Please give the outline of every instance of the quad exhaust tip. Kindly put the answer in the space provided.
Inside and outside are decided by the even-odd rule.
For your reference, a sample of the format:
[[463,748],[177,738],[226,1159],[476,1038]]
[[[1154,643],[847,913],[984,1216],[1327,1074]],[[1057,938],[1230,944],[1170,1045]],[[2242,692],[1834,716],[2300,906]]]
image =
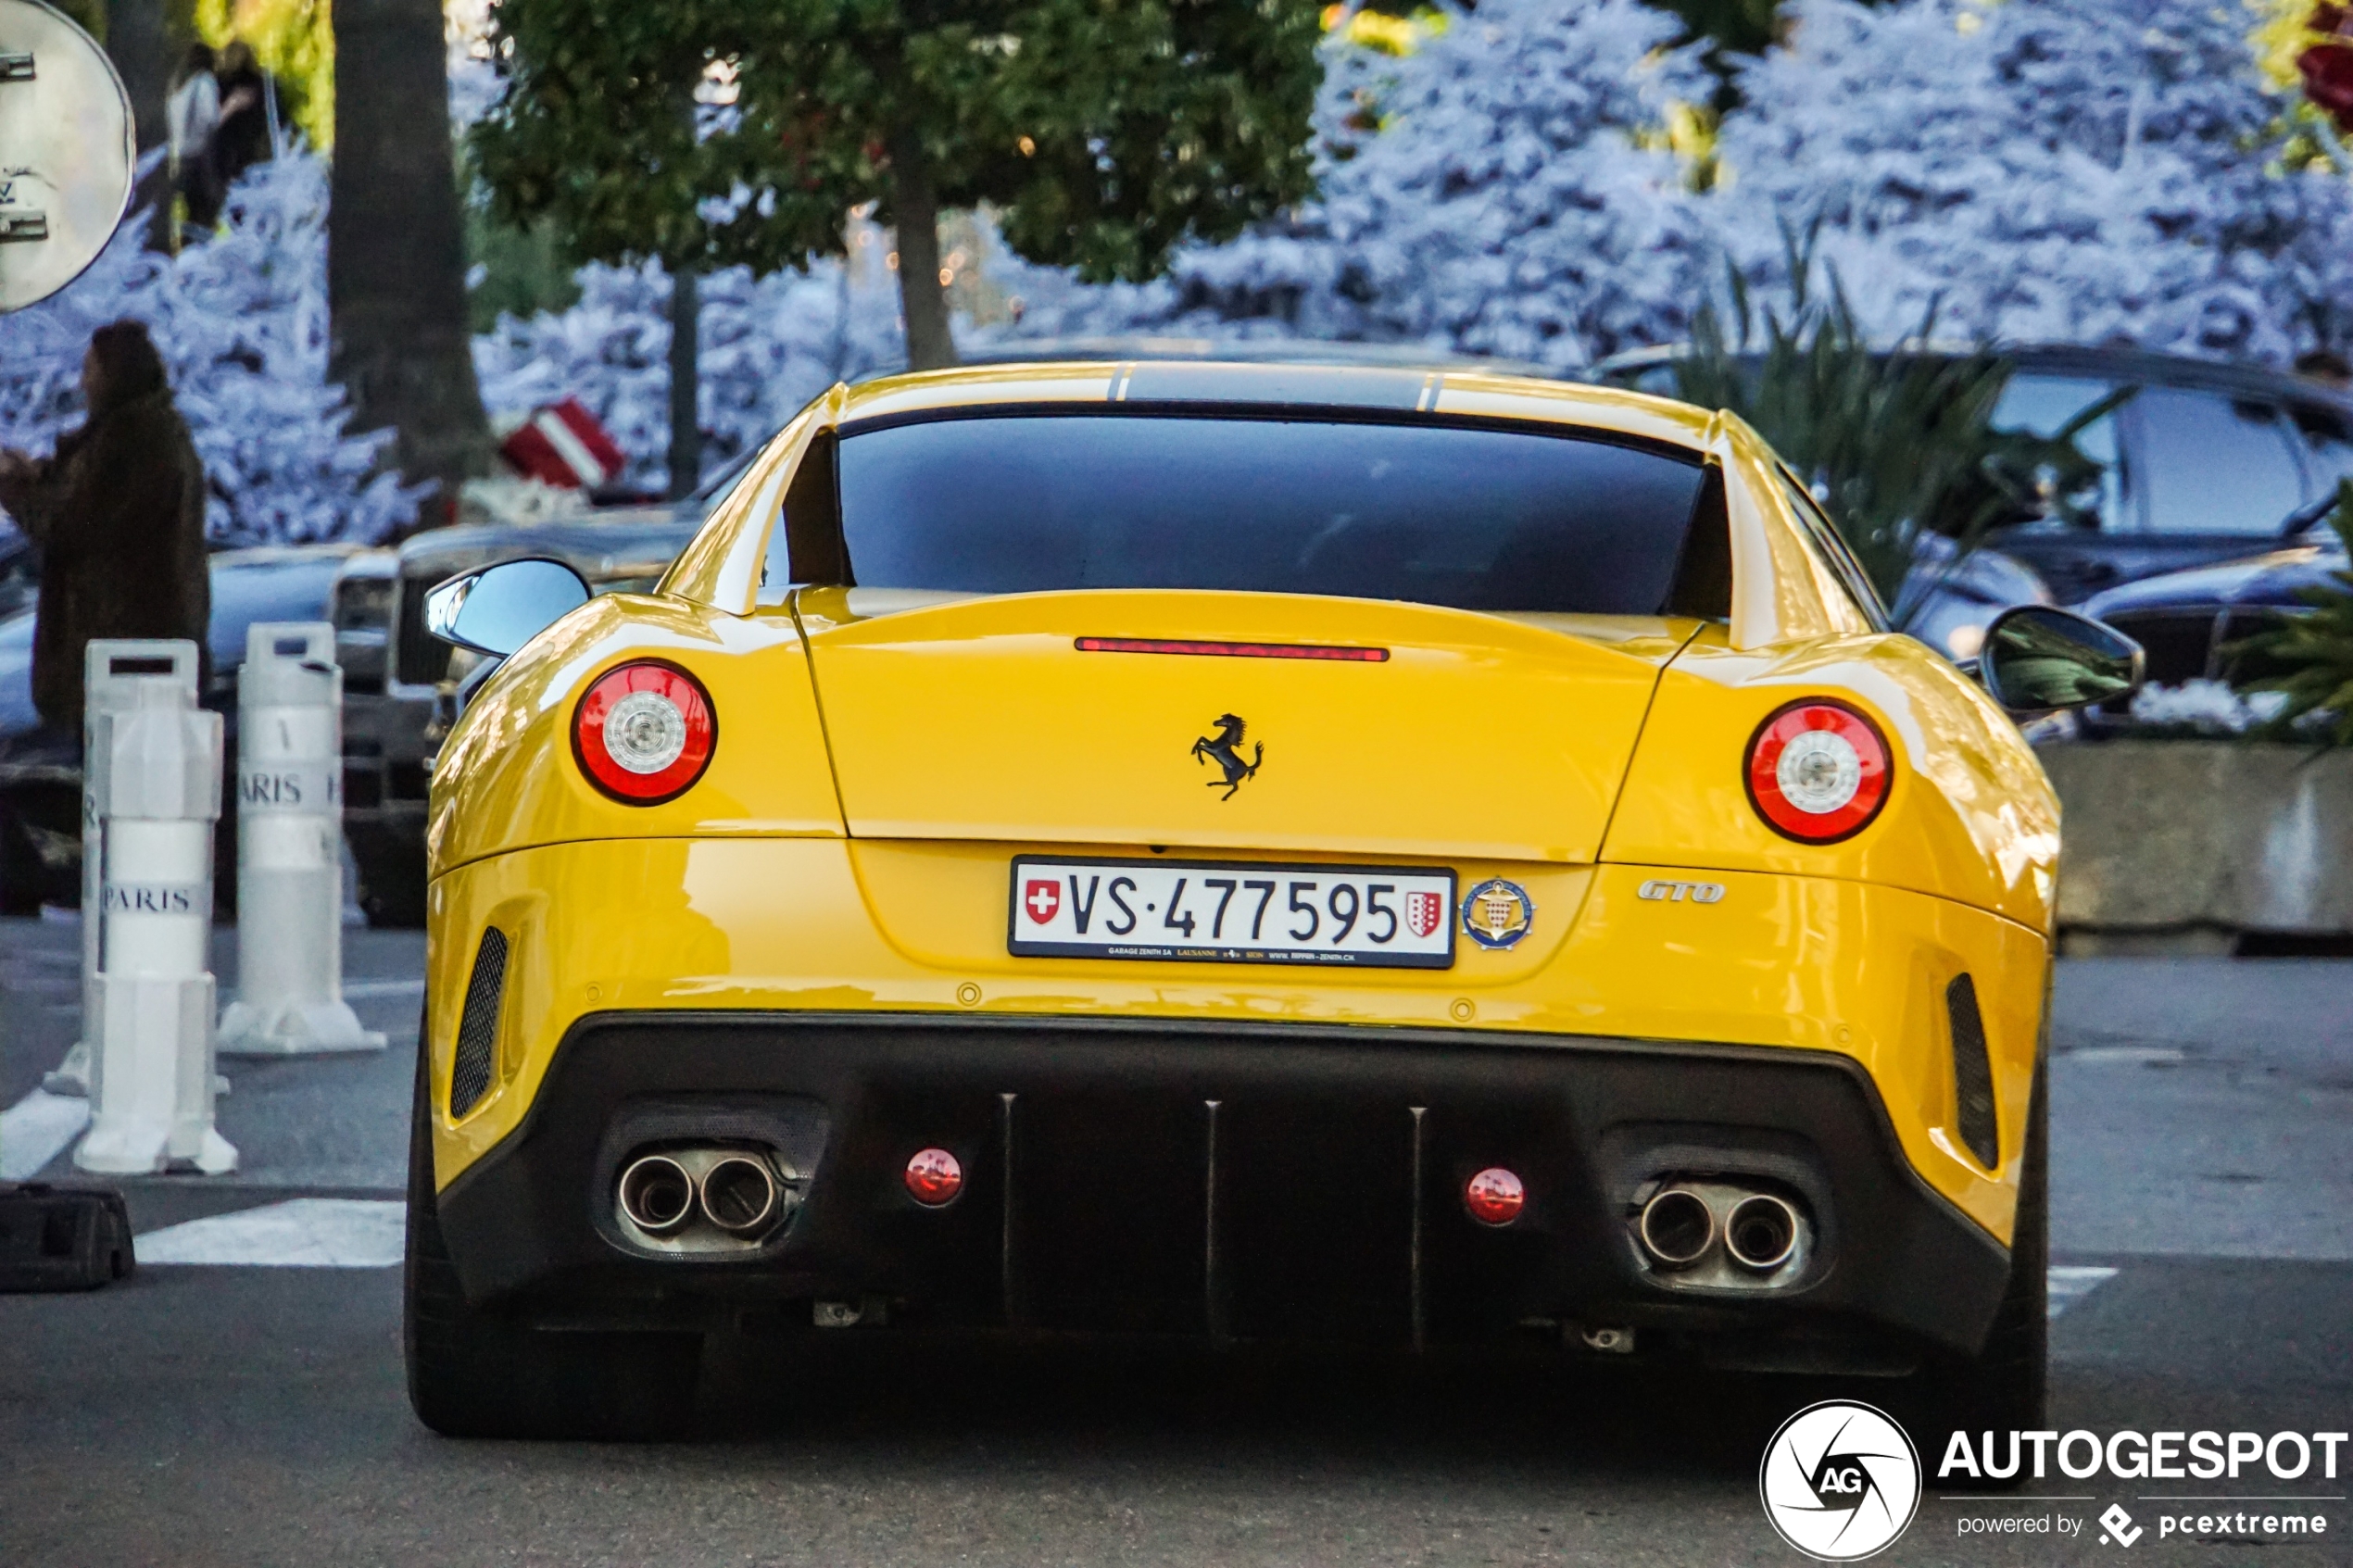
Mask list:
[[785,1220],[798,1200],[798,1177],[769,1149],[735,1145],[676,1146],[638,1155],[623,1165],[612,1197],[622,1229],[663,1252],[729,1252],[758,1245]]
[[1632,1230],[1641,1250],[1655,1269],[1675,1272],[1678,1285],[1738,1289],[1787,1286],[1802,1269],[1811,1243],[1807,1221],[1789,1198],[1740,1182],[1713,1177],[1672,1178],[1641,1206]]
[[1658,1193],[1642,1208],[1639,1223],[1639,1238],[1655,1261],[1668,1267],[1687,1267],[1706,1255],[1716,1237],[1716,1224],[1713,1210],[1700,1195],[1683,1187],[1669,1187]]
[[1756,1193],[1743,1198],[1732,1208],[1725,1227],[1725,1248],[1735,1262],[1755,1273],[1769,1273],[1786,1263],[1796,1248],[1800,1225],[1794,1210],[1787,1201],[1769,1193]]
[[696,1184],[683,1164],[665,1154],[646,1154],[626,1166],[619,1181],[618,1203],[626,1218],[640,1230],[652,1236],[666,1236],[684,1228],[695,1215],[697,1200]]
[[703,1173],[698,1190],[703,1214],[712,1224],[735,1236],[749,1236],[765,1230],[776,1215],[781,1195],[779,1185],[765,1160],[737,1154],[720,1158]]

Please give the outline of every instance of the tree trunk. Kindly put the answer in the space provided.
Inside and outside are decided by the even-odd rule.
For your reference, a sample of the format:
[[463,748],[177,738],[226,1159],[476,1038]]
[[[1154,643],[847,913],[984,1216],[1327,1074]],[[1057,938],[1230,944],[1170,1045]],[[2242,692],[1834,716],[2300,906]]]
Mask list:
[[449,130],[443,19],[439,0],[338,0],[335,17],[337,42],[335,138],[329,230],[329,282],[333,370],[352,395],[355,429],[393,428],[392,460],[409,481],[435,484],[420,516],[422,524],[451,521],[460,483],[488,470],[491,444],[470,351],[462,222]]
[[669,311],[672,338],[669,353],[670,391],[669,496],[681,500],[692,495],[698,485],[701,446],[698,417],[698,301],[696,272],[690,268],[673,269],[673,286]]
[[[107,0],[104,6],[105,49],[121,79],[133,113],[136,144],[142,154],[168,141],[166,107],[174,55],[163,0]],[[134,187],[131,199],[132,208],[148,212],[147,248],[169,252],[173,239],[171,211],[174,196],[169,164],[160,160]]]
[[906,128],[891,136],[889,148],[899,274],[910,370],[919,370],[950,367],[959,362],[950,330],[945,286],[940,280],[937,198],[927,153],[914,130]]
[[105,46],[123,82],[134,114],[137,146],[143,151],[166,142],[165,105],[173,61],[164,0],[107,0]]

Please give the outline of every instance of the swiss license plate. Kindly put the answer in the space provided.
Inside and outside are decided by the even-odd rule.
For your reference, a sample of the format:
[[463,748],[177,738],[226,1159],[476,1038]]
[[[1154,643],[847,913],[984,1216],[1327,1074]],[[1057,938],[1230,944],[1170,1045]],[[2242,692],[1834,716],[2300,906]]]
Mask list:
[[1453,964],[1455,881],[1452,872],[1387,868],[1019,857],[1012,862],[1009,948],[1013,955],[1373,967],[1447,968]]

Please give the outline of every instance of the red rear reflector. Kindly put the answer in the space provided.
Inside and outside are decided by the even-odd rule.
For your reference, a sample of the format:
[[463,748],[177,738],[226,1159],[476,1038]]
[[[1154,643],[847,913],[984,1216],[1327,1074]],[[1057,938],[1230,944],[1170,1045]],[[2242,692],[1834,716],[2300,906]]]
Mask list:
[[953,1155],[945,1149],[931,1148],[919,1151],[909,1160],[903,1178],[907,1192],[920,1203],[933,1207],[944,1206],[959,1195],[963,1178],[960,1163]]
[[1474,1218],[1489,1225],[1506,1225],[1519,1215],[1525,1206],[1525,1190],[1521,1181],[1513,1172],[1501,1168],[1489,1168],[1474,1175],[1466,1185],[1465,1203]]
[[1083,636],[1075,640],[1076,651],[1366,662],[1386,662],[1390,655],[1386,647],[1271,643]]
[[1768,825],[1785,836],[1810,844],[1829,844],[1855,835],[1872,821],[1887,798],[1892,771],[1889,750],[1879,730],[1866,716],[1843,703],[1813,697],[1786,705],[1768,717],[1751,739],[1744,777],[1753,805]]
[[577,761],[592,782],[607,795],[626,804],[653,805],[673,798],[690,787],[708,767],[715,743],[715,717],[707,694],[696,680],[675,666],[655,661],[635,661],[611,669],[592,684],[576,708],[573,736]]

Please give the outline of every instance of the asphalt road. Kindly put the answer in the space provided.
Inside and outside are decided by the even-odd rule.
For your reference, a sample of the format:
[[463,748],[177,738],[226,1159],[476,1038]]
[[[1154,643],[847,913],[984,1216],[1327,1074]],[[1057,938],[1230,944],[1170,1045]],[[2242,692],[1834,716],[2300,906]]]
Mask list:
[[[411,1563],[1780,1563],[1800,1562],[1768,1530],[1757,1501],[1757,1459],[1780,1418],[1813,1399],[1875,1389],[1596,1367],[1121,1351],[912,1352],[881,1336],[822,1336],[814,1351],[726,1340],[706,1357],[702,1439],[662,1448],[447,1443],[414,1424],[400,1389],[397,1271],[392,1268],[147,1265],[126,1285],[82,1298],[0,1298],[0,1565]],[[2062,965],[2053,1071],[2055,1261],[2074,1294],[2053,1324],[2053,1424],[2060,1430],[2346,1430],[2353,1410],[2353,962],[2112,960]],[[396,1196],[417,998],[415,938],[353,932],[347,958],[363,1019],[394,1037],[374,1058],[231,1065],[220,1125],[246,1158],[237,1177],[130,1183],[134,1226],[160,1252],[171,1227],[311,1198],[383,1201]],[[2353,1526],[2341,1477],[2190,1486],[2101,1479],[2051,1487],[2081,1500],[1949,1499],[1934,1487],[1884,1562],[2347,1562]],[[0,1106],[19,1105],[72,1032],[72,928],[0,922]],[[2236,1506],[2144,1501],[2181,1492],[2298,1497],[2330,1526],[2318,1542],[2160,1537],[2161,1512]],[[1962,1533],[2003,1516],[2074,1527],[2073,1536]],[[2113,1502],[2136,1516],[2132,1547],[2105,1544],[2097,1516]],[[351,1232],[351,1258],[389,1243]]]

